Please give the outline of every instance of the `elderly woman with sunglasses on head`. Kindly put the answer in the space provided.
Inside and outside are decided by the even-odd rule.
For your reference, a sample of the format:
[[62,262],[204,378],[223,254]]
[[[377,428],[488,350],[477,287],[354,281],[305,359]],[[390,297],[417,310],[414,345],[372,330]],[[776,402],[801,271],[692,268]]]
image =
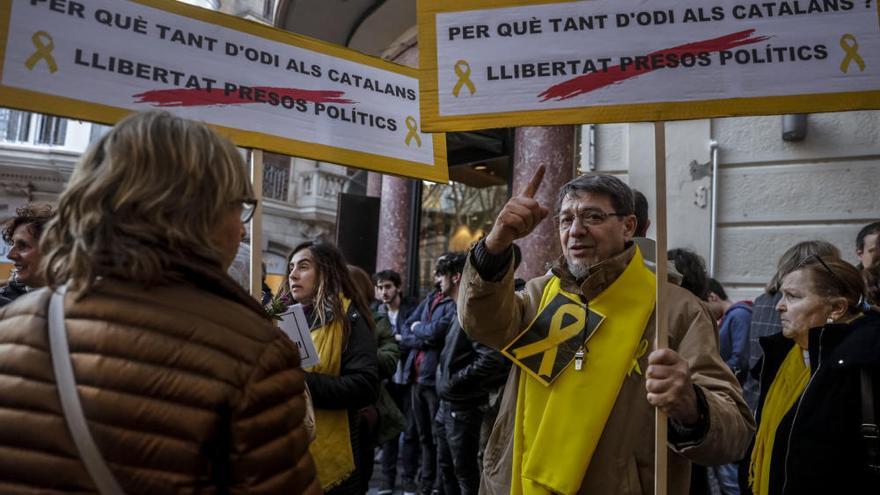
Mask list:
[[[803,261],[799,268],[784,277],[781,284],[782,300],[776,305],[784,327],[781,333],[760,339],[764,353],[758,415],[759,425],[751,457],[750,482],[755,495],[780,494],[880,494],[880,477],[875,467],[880,461],[877,456],[871,454],[863,436],[872,432],[862,427],[863,423],[876,423],[877,405],[880,394],[880,314],[875,307],[865,311],[862,302],[865,289],[859,270],[841,259],[812,256]],[[865,405],[873,406],[874,414],[862,412]],[[865,395],[862,386],[873,392]]]

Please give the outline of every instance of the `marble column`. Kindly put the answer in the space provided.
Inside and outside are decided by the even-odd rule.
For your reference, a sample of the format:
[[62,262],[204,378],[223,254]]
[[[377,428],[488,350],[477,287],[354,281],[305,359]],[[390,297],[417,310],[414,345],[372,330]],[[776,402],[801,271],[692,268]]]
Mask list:
[[[575,167],[575,154],[574,150],[575,126],[551,126],[549,127],[523,127],[515,129],[515,150],[513,176],[513,194],[518,194],[528,183],[537,168],[541,165],[546,165],[546,174],[534,198],[542,205],[550,209],[552,216],[558,191],[567,182],[573,178]],[[530,235],[517,241],[523,253],[523,261],[516,273],[517,277],[527,280],[545,273],[551,264],[561,253],[558,231],[549,217],[541,223]]]
[[[376,267],[377,271],[391,269],[401,274],[405,278],[406,273],[409,236],[411,214],[410,209],[410,200],[413,184],[411,180],[385,175],[382,180],[381,191],[381,208],[380,212]],[[409,284],[410,280],[403,283]]]
[[[386,174],[382,176],[380,200],[381,204],[377,250],[376,271],[390,269],[400,273],[405,287],[409,287],[419,282],[407,280],[407,266],[409,251],[409,237],[411,218],[410,203],[414,182],[409,179],[404,179]],[[397,63],[411,67],[417,67],[418,61],[418,47],[414,44],[408,45],[401,51],[386,57]],[[372,195],[371,190],[372,179],[368,179],[368,195]],[[411,250],[417,250],[418,246],[412,246]],[[410,36],[414,41],[415,31]],[[370,172],[370,176],[378,175]]]

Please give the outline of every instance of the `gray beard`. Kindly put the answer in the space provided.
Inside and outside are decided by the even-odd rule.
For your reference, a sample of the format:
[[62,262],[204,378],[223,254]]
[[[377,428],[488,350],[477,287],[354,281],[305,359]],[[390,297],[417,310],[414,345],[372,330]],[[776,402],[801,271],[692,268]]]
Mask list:
[[569,271],[577,280],[581,280],[586,278],[589,273],[589,267],[579,263],[574,262],[566,258],[566,263]]

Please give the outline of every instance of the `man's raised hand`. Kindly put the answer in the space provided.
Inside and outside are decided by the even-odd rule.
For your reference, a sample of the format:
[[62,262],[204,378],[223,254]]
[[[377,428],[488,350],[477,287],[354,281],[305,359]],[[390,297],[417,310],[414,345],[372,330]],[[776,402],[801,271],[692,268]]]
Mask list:
[[542,164],[537,170],[527,185],[520,194],[511,198],[505,205],[497,217],[492,229],[485,240],[486,249],[492,254],[499,254],[505,251],[515,240],[526,236],[531,233],[534,229],[549,213],[548,208],[542,206],[533,198],[544,178],[545,168]]

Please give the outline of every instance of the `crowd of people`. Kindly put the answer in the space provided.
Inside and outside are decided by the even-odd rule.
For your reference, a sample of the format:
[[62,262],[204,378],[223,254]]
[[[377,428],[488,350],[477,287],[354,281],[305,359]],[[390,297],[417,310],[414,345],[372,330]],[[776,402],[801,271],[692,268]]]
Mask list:
[[[85,152],[56,207],[30,205],[19,210],[3,231],[15,272],[0,290],[0,489],[3,493],[366,493],[374,476],[381,476],[380,495],[555,494],[653,494],[655,409],[668,415],[668,493],[787,494],[880,492],[880,298],[880,221],[864,226],[854,242],[859,267],[846,263],[837,247],[823,240],[802,241],[781,254],[772,280],[754,301],[733,301],[695,253],[681,248],[669,251],[669,280],[657,280],[645,198],[612,175],[582,175],[561,187],[554,206],[536,201],[544,168],[502,208],[490,232],[466,253],[447,252],[434,261],[434,288],[421,302],[405,297],[402,276],[386,268],[372,275],[348,263],[337,247],[325,241],[306,242],[291,250],[283,285],[260,304],[226,274],[257,202],[236,147],[205,126],[159,111],[128,116]],[[515,244],[546,220],[557,228],[562,255],[539,277],[526,281],[514,278],[522,255]],[[318,364],[302,369],[297,346],[274,325],[275,305],[301,305],[319,358]],[[658,287],[665,295],[669,348],[653,349],[657,320],[655,299]]]

